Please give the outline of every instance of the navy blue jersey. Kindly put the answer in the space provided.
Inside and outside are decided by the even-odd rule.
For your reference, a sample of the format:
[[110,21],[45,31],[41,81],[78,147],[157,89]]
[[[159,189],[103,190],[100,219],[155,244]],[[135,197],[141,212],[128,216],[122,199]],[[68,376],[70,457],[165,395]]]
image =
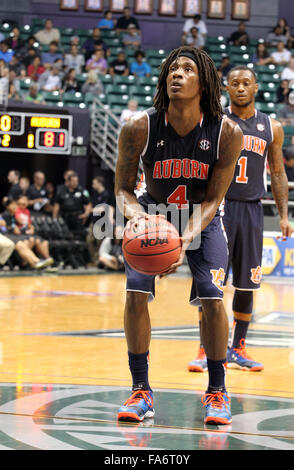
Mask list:
[[265,114],[256,110],[254,116],[246,120],[242,120],[232,112],[231,107],[227,107],[224,111],[227,116],[238,124],[243,133],[243,146],[240,156],[236,165],[234,177],[226,195],[227,199],[243,201],[256,201],[261,199],[264,195],[266,191],[266,167],[268,148],[273,140],[273,134],[270,117]]
[[141,156],[144,170],[146,190],[140,199],[147,204],[154,202],[168,205],[175,204],[177,208],[183,209],[202,202],[205,197],[208,182],[218,158],[220,136],[224,118],[207,124],[203,115],[200,121],[190,133],[184,137],[179,136],[167,120],[165,113],[158,113],[153,107],[146,111],[149,123],[148,141]]

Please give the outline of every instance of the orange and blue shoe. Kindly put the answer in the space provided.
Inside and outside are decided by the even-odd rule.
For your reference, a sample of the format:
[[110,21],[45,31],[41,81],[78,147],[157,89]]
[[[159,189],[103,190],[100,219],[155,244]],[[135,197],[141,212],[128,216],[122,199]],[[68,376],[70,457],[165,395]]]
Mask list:
[[188,364],[188,371],[193,372],[203,372],[207,371],[207,359],[206,354],[203,347],[200,347],[196,358]]
[[246,349],[245,339],[240,339],[240,348],[229,348],[227,352],[227,368],[238,368],[244,370],[255,372],[258,371],[262,371],[264,368],[263,364],[255,361],[247,354]]
[[132,394],[128,400],[119,408],[117,418],[119,421],[140,422],[147,418],[151,418],[154,416],[153,399],[153,394],[151,390],[134,390]]
[[230,406],[230,400],[228,396],[225,392],[221,392],[213,393],[206,392],[202,397],[201,401],[206,410],[204,422],[205,424],[224,425],[230,424],[232,421]]

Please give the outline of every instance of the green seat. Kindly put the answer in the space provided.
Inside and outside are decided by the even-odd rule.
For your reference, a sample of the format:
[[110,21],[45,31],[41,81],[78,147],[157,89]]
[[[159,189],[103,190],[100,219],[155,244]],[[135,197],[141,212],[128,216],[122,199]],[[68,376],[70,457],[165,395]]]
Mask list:
[[20,89],[23,90],[28,90],[30,86],[31,82],[31,79],[29,78],[24,78],[26,79],[22,79],[19,81],[20,85]]
[[288,125],[286,126],[283,127],[283,128],[285,136],[291,137],[294,136],[294,126]]
[[153,104],[153,96],[149,95],[145,96],[143,96],[139,94],[132,94],[132,99],[134,99],[137,103],[140,108],[144,108],[145,109],[151,107]]
[[44,99],[47,103],[56,103],[60,101],[63,101],[63,95],[61,94],[57,91],[51,92],[47,91],[43,91],[41,92]]
[[147,60],[146,60],[149,64],[151,68],[160,67],[164,59],[164,58],[159,57],[157,58],[151,58]]
[[263,73],[258,75],[258,81],[261,82],[270,83],[268,82],[275,83],[279,83],[280,81],[280,77],[278,73],[273,73],[275,74],[270,73],[266,73],[266,74]]
[[218,44],[212,44],[207,47],[207,52],[208,50],[209,55],[219,53],[226,53],[227,51],[227,45],[222,43]]
[[115,38],[110,38],[104,39],[105,44],[110,48],[115,47],[120,47],[122,48],[123,46],[119,38],[117,38],[113,37]]
[[241,54],[243,55],[235,54],[230,54],[230,59],[231,63],[236,64],[234,65],[239,65],[246,64],[250,63],[250,58],[249,54],[245,53]]
[[222,36],[215,37],[211,36],[208,36],[206,39],[206,43],[207,47],[211,44],[219,44],[224,42],[225,38]]
[[75,103],[80,103],[84,102],[84,98],[82,93],[78,92],[67,92],[63,93],[63,99],[66,105],[68,102]]
[[80,85],[81,84],[82,84],[87,80],[88,74],[84,72],[84,73],[77,74],[76,77],[76,78]]
[[256,109],[267,114],[275,113],[276,111],[276,107],[275,103],[271,102],[258,102],[258,100],[255,104]]
[[141,97],[148,96],[154,96],[156,91],[156,87],[153,85],[154,86],[146,85],[134,85],[129,88],[129,93],[130,91],[131,96],[143,96]]
[[135,49],[129,48],[124,48],[124,52],[127,60],[130,61],[132,59],[136,60],[135,59],[135,53],[136,53]]
[[161,61],[167,57],[169,52],[163,49],[147,49],[145,54],[147,59],[153,59],[151,58],[160,59],[160,61]]
[[148,85],[152,87],[156,87],[158,80],[158,78],[153,76],[151,77],[137,77],[137,83],[143,86]]
[[113,80],[111,75],[109,74],[104,74],[106,75],[101,74],[100,76],[99,74],[99,78],[103,84],[104,85],[108,84],[113,83]]
[[116,32],[115,30],[101,29],[100,28],[101,35],[101,39],[105,40],[106,39],[110,39],[118,37]]
[[115,95],[108,95],[108,102],[110,105],[110,107],[115,106],[122,106],[126,107],[130,97],[128,94],[120,95],[113,94]]
[[105,93],[109,95],[120,95],[129,94],[129,86],[126,84],[109,84],[105,86]]
[[136,77],[132,75],[125,76],[115,75],[113,78],[113,83],[117,85],[121,85],[124,84],[128,86],[130,86],[136,83]]
[[60,33],[61,37],[66,37],[64,36],[71,37],[75,35],[75,32],[73,28],[59,28]]
[[265,91],[263,94],[263,97],[266,102],[275,102],[277,98],[276,95],[276,93],[274,92]]
[[123,47],[121,46],[111,46],[110,48],[109,46],[110,54],[111,56],[115,56],[115,58],[118,54],[118,53],[123,51]]

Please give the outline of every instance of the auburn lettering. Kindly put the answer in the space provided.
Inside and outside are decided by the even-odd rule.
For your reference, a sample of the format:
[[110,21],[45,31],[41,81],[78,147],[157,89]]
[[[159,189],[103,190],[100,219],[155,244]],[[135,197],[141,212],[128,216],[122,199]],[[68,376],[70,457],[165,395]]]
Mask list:
[[255,136],[248,135],[244,135],[243,138],[243,145],[242,150],[249,151],[251,151],[258,154],[258,155],[263,156],[267,143],[265,140]]
[[196,160],[191,160],[187,158],[182,159],[171,159],[160,161],[156,161],[154,165],[153,172],[153,179],[159,179],[180,178],[182,177],[187,178],[195,178],[204,180],[208,180],[209,164],[204,163]]

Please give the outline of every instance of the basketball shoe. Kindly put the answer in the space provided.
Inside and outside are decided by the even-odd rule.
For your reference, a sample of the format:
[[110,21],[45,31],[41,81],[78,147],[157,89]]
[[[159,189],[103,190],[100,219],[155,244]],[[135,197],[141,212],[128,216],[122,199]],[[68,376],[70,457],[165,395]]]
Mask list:
[[151,418],[154,416],[153,401],[153,394],[151,390],[133,390],[133,392],[129,399],[119,408],[117,418],[120,421],[130,421],[139,422],[144,420],[144,418]]
[[212,393],[206,392],[202,397],[201,401],[206,410],[204,421],[205,424],[226,425],[231,423],[232,421],[230,406],[230,400],[227,394],[223,392]]
[[251,371],[255,372],[256,371],[262,371],[264,368],[263,364],[255,361],[247,354],[245,346],[245,340],[244,338],[240,340],[240,348],[228,348],[227,355],[227,367],[232,368],[239,368],[243,370]]
[[193,372],[203,372],[207,371],[207,358],[203,347],[200,347],[196,358],[188,364],[188,371]]

